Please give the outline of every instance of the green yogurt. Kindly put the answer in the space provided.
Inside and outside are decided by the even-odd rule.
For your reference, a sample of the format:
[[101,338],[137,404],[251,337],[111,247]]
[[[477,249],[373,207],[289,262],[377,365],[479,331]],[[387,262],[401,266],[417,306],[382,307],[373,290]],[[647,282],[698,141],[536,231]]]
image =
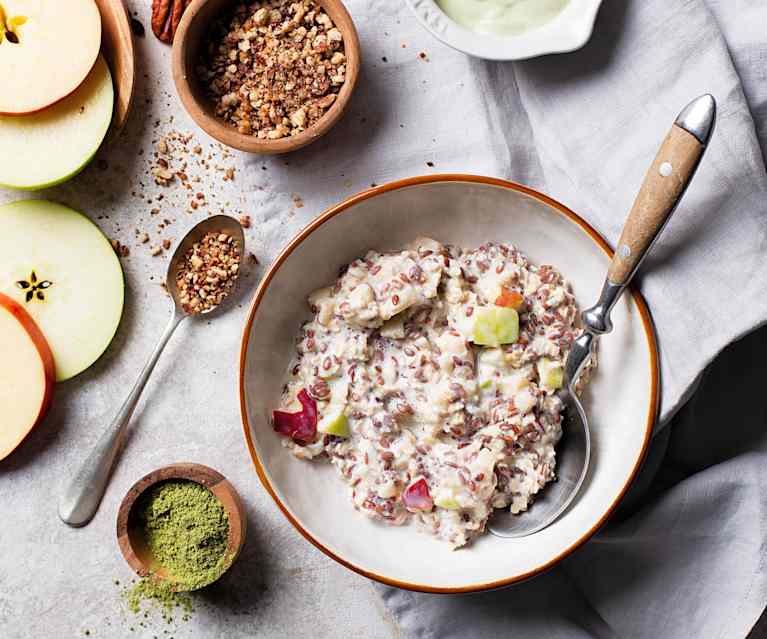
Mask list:
[[502,36],[514,36],[547,23],[559,14],[570,0],[435,0],[441,9],[455,22],[468,29],[480,33]]

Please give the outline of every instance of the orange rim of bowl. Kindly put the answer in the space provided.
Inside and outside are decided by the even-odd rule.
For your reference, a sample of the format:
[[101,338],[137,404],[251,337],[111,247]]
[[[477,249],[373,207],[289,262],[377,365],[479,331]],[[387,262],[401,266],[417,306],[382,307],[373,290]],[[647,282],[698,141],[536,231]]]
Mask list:
[[252,440],[245,402],[245,361],[253,322],[260,303],[272,279],[284,262],[303,241],[324,223],[364,201],[388,192],[419,185],[449,182],[460,182],[495,186],[519,192],[539,200],[577,224],[611,259],[614,251],[596,230],[573,211],[552,198],[526,186],[502,179],[464,174],[439,174],[403,179],[366,190],[348,198],[317,216],[292,239],[269,267],[254,296],[244,328],[240,354],[239,389],[241,417],[248,448],[261,483],[285,516],[301,535],[321,551],[345,567],[361,575],[389,586],[419,592],[443,594],[455,594],[479,592],[497,589],[521,582],[545,572],[567,557],[592,537],[604,524],[622,500],[636,476],[646,456],[653,427],[659,408],[659,374],[656,336],[648,307],[642,296],[633,286],[628,289],[641,317],[650,352],[651,390],[644,438],[642,449],[626,482],[607,510],[591,528],[559,555],[528,572],[501,580],[458,587],[438,587],[401,581],[374,573],[343,559],[312,536],[293,515],[274,490],[260,461]]

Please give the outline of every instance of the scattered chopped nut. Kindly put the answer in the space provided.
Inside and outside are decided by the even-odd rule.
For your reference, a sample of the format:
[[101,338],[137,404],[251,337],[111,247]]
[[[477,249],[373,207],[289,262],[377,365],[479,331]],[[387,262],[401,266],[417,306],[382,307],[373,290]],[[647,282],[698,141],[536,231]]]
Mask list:
[[196,314],[216,307],[230,292],[238,275],[241,256],[241,248],[237,240],[225,233],[206,233],[200,242],[194,244],[186,253],[176,276],[176,281],[179,292],[179,297],[182,307],[187,313]]
[[164,239],[162,242],[162,248],[165,250],[169,250],[171,246],[171,241],[168,239]]
[[149,242],[149,235],[145,232],[144,232],[139,235],[139,242],[143,244]]
[[251,219],[249,215],[241,215],[239,218],[240,225],[244,228],[246,229],[251,227]]
[[161,246],[157,245],[151,248],[151,255],[154,256],[158,256],[163,252],[163,248]]
[[114,239],[110,239],[110,243],[112,246],[116,254],[120,257],[128,257],[130,254],[130,249],[125,245],[121,244],[118,240]]
[[167,186],[174,178],[174,173],[167,168],[167,162],[165,162],[166,166],[166,168],[159,164],[160,161],[164,162],[162,159],[158,161],[158,165],[152,168],[152,173],[155,179],[156,183],[162,186]]

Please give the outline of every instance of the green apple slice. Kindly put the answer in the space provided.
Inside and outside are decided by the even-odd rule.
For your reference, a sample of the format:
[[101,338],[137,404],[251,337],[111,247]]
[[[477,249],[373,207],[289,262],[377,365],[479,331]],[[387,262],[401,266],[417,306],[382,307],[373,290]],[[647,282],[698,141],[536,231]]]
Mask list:
[[0,116],[0,148],[4,151],[0,156],[0,185],[12,188],[27,190],[47,188],[68,180],[82,170],[94,156],[107,133],[112,116],[114,97],[114,91],[110,72],[104,58],[100,55],[94,67],[80,87],[73,93],[60,102],[38,113],[20,116]]
[[42,200],[26,200],[0,206],[0,290],[23,306],[43,332],[53,353],[58,381],[69,379],[89,367],[106,349],[115,334],[122,314],[124,297],[123,273],[118,259],[108,240],[88,218],[62,205]]
[[516,342],[519,335],[519,317],[517,311],[511,308],[496,306],[487,306],[474,309],[471,339],[477,345],[493,347]]
[[347,418],[344,411],[344,407],[335,407],[331,406],[329,412],[327,412],[319,422],[317,426],[318,431],[326,434],[344,438],[348,438],[351,434]]
[[545,357],[538,360],[537,367],[540,383],[544,387],[551,390],[556,390],[562,387],[564,379],[564,371],[561,363],[553,361]]

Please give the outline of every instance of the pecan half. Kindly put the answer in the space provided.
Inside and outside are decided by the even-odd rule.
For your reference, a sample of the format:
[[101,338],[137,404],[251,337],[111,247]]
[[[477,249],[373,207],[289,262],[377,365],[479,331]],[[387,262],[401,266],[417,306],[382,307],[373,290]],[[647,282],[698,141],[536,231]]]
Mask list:
[[192,0],[152,0],[152,14],[151,23],[153,32],[157,38],[161,41],[169,44],[173,42],[179,24],[184,11],[191,3]]

